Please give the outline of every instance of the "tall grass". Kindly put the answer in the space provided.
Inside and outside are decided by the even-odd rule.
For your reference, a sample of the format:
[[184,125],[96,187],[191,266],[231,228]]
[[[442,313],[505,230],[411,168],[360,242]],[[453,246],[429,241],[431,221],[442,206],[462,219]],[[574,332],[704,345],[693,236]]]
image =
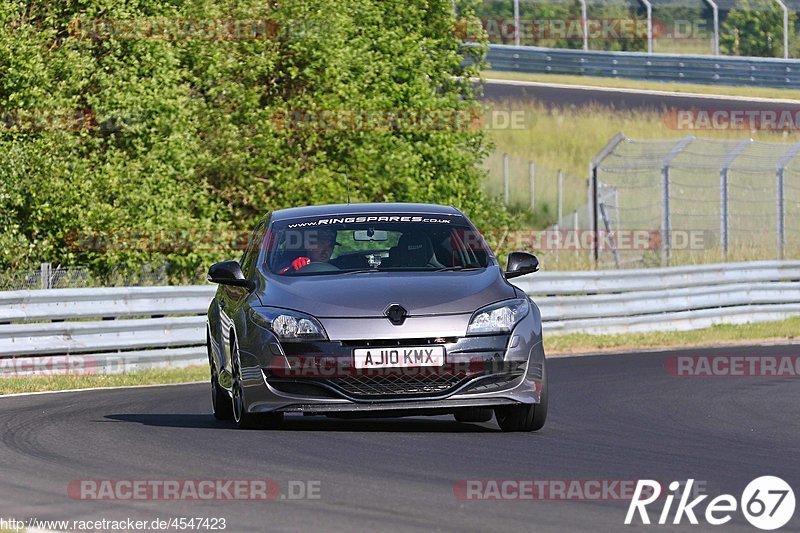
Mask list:
[[508,101],[489,105],[488,109],[525,111],[524,129],[493,129],[488,133],[494,144],[494,151],[484,162],[488,172],[485,188],[495,196],[501,196],[503,191],[502,156],[507,153],[510,157],[511,204],[529,205],[528,161],[534,161],[537,170],[535,184],[538,209],[546,209],[553,214],[557,199],[556,170],[564,170],[564,213],[568,212],[587,203],[587,184],[589,163],[617,132],[621,132],[633,139],[648,140],[678,139],[690,134],[713,139],[750,139],[777,142],[800,142],[800,132],[779,132],[734,130],[693,132],[668,128],[662,111],[621,110],[595,105],[582,107],[550,108],[535,102]]

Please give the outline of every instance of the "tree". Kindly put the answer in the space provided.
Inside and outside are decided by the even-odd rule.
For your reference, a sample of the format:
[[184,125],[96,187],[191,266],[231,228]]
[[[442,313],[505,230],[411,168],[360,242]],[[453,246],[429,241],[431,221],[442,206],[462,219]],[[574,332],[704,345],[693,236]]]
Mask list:
[[[470,49],[470,63],[454,30],[451,0],[298,0],[277,5],[261,0],[98,0],[37,2],[8,0],[0,6],[0,109],[12,111],[0,128],[0,268],[24,268],[46,261],[63,264],[89,264],[101,272],[167,261],[177,275],[193,275],[214,260],[231,257],[230,242],[215,236],[221,230],[248,232],[267,211],[291,206],[342,201],[345,197],[345,173],[350,177],[352,201],[427,201],[462,207],[478,224],[496,226],[510,223],[508,212],[483,194],[480,162],[489,149],[485,134],[468,120],[481,114],[469,76],[478,75],[483,49]],[[217,243],[209,248],[171,246],[153,242],[163,230]],[[69,118],[32,127],[19,117],[39,113]],[[224,29],[235,22],[238,34],[203,34],[203,25],[217,19]],[[376,123],[318,120],[323,117],[380,117]],[[87,247],[76,235],[101,235]],[[89,118],[78,125],[73,119],[77,110]]]
[[[731,10],[723,23],[720,38],[720,46],[723,52],[730,55],[764,57],[783,57],[783,12],[774,0],[737,0],[735,7]],[[796,19],[795,13],[790,13],[789,26],[791,32]]]

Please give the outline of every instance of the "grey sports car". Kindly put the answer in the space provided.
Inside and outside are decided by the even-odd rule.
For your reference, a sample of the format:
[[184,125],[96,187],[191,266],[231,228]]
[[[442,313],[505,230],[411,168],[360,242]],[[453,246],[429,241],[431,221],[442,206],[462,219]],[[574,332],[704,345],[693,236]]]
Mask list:
[[255,230],[240,260],[217,263],[209,269],[208,280],[220,285],[208,311],[207,345],[211,376],[213,415],[218,419],[232,419],[241,428],[277,427],[287,413],[341,417],[378,417],[452,414],[461,422],[488,422],[494,414],[501,429],[508,431],[528,431],[542,429],[547,415],[547,383],[540,311],[524,292],[509,283],[507,279],[539,270],[536,256],[521,252],[511,253],[504,272],[479,233],[457,208],[423,204],[375,203],[316,206],[278,210],[265,217]]

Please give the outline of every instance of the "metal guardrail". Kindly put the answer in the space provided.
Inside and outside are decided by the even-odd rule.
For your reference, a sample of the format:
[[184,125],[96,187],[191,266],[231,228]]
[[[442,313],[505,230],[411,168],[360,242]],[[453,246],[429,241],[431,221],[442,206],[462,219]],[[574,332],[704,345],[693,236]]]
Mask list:
[[800,315],[800,261],[762,261],[743,263],[731,263],[667,268],[574,272],[539,273],[515,279],[514,283],[533,297],[542,312],[543,326],[546,333],[616,333],[699,329],[713,325],[777,320]]
[[773,87],[778,88],[800,88],[800,60],[771,58],[657,54],[634,52],[618,52],[548,48],[525,46],[489,45],[487,59],[492,69],[519,72],[580,75],[636,79],[657,81]]
[[[89,372],[122,372],[151,366],[181,366],[205,363],[205,314],[216,287],[208,286],[36,290],[0,293],[0,374],[45,373],[68,369]],[[637,270],[539,273],[514,279],[514,284],[532,295],[541,310],[545,334],[574,332],[605,333],[693,329],[718,324],[773,320],[800,315],[800,261],[766,261]]]
[[0,292],[0,375],[35,373],[39,374],[56,373],[67,370],[78,373],[115,373],[160,366],[184,366],[203,363],[206,359],[205,336],[206,311],[217,286],[205,286],[60,289]]

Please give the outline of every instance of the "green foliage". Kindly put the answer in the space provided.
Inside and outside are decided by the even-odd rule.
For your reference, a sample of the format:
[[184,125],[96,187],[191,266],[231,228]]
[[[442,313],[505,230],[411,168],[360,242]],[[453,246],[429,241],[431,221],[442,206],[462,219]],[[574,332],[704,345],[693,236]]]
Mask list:
[[[6,0],[0,7],[0,113],[5,112],[0,131],[0,268],[26,268],[44,261],[65,265],[88,264],[100,272],[168,261],[175,276],[192,275],[212,261],[238,255],[218,233],[251,229],[265,212],[284,207],[342,201],[345,197],[344,173],[350,176],[352,201],[425,201],[457,205],[479,225],[495,227],[511,223],[511,215],[482,193],[480,162],[490,149],[482,131],[468,128],[384,127],[305,127],[280,120],[295,113],[408,113],[412,115],[480,114],[470,83],[455,76],[478,76],[483,49],[463,50],[455,32],[450,0],[298,0],[279,5],[259,0],[56,0],[45,2]],[[200,38],[131,38],[112,33],[92,39],[90,21],[140,18],[271,19],[279,30],[268,38],[207,40]],[[156,235],[161,230],[182,231],[216,243],[213,249],[178,250],[151,245],[94,250],[76,244],[75,236],[88,232],[109,235]],[[18,117],[39,114],[71,117],[76,110],[88,110],[89,122],[31,127]],[[471,66],[462,66],[465,53],[473,55]]]
[[[721,26],[720,45],[723,52],[730,55],[765,57],[783,57],[783,12],[777,4],[771,0],[738,0]],[[790,33],[796,22],[796,16],[795,12],[790,12],[789,25]]]

